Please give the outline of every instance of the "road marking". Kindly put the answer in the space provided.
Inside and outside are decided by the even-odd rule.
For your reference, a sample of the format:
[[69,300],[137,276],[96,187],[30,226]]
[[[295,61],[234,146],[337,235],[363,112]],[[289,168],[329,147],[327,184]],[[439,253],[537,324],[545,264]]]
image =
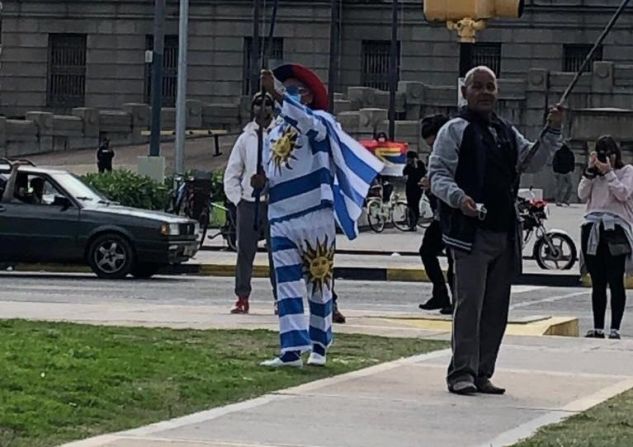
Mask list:
[[592,291],[588,290],[587,291],[579,292],[545,298],[539,300],[535,300],[527,301],[511,305],[509,310],[514,310],[520,308],[529,307],[534,305],[546,303],[550,303],[563,300],[570,298],[581,296],[589,295]]

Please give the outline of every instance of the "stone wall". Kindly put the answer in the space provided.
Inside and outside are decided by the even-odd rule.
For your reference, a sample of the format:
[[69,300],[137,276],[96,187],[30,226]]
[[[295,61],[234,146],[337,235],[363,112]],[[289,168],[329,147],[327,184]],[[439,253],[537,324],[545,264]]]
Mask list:
[[[107,133],[114,144],[138,144],[148,141],[141,131],[149,129],[150,109],[146,104],[127,103],[119,110],[100,110],[92,108],[75,108],[68,116],[56,115],[49,112],[26,112],[26,120],[0,119],[0,155],[15,156],[88,147],[96,149],[100,133]],[[598,136],[609,133],[621,141],[628,157],[633,153],[633,66],[608,62],[596,62],[591,73],[584,74],[568,102],[569,109],[564,133],[577,155],[577,177],[586,163],[587,150]],[[570,74],[531,68],[522,78],[503,79],[499,81],[498,113],[509,120],[530,139],[535,139],[542,128],[548,108],[557,103],[571,78]],[[398,117],[395,127],[395,139],[406,141],[411,149],[419,151],[425,160],[430,150],[421,139],[420,122],[424,116],[436,113],[455,115],[457,111],[457,85],[440,86],[411,81],[400,81],[396,99],[396,110]],[[365,87],[348,87],[346,94],[335,94],[335,112],[340,123],[350,134],[358,139],[372,137],[376,132],[388,130],[388,93]],[[193,99],[187,101],[187,127],[194,129],[225,129],[237,133],[249,117],[249,98],[241,97],[237,103],[205,103]],[[545,197],[552,197],[554,185],[550,167],[538,174],[523,176],[523,186],[543,188]],[[173,108],[162,108],[163,129],[174,129],[175,112]]]
[[[93,108],[74,108],[71,115],[57,115],[50,112],[35,111],[26,113],[24,119],[10,119],[0,116],[0,157],[20,157],[28,155],[60,151],[66,151],[98,147],[100,137],[104,135],[110,139],[112,145],[118,146],[148,143],[148,134],[151,112],[151,108],[145,104],[129,103],[123,105],[120,110],[101,110]],[[249,119],[248,110],[244,111],[237,105],[215,104],[204,104],[199,101],[187,100],[187,125],[189,129],[224,130],[238,132],[244,122]],[[162,129],[173,131],[175,127],[175,108],[162,108]]]
[[[47,109],[48,42],[50,33],[81,33],[87,36],[85,106],[102,109],[115,108],[122,104],[144,102],[146,65],[145,61],[146,37],[152,34],[153,2],[137,0],[4,0],[1,38],[3,50],[0,59],[0,113],[10,116],[23,116],[28,110],[47,110],[56,113],[70,113],[70,110]],[[596,38],[621,0],[567,0],[562,7],[557,0],[526,0],[526,15],[522,19],[493,21],[479,36],[479,42],[501,43],[501,78],[523,78],[527,69],[536,68],[552,71],[562,70],[563,44],[591,44]],[[251,35],[252,0],[190,0],[189,98],[208,103],[236,103],[243,90],[244,50],[245,38]],[[458,74],[459,46],[455,34],[441,26],[424,23],[420,0],[400,0],[400,80],[436,85],[455,85]],[[283,39],[284,60],[307,64],[326,80],[328,72],[330,2],[322,0],[280,1],[276,36]],[[349,87],[361,85],[363,76],[362,51],[363,41],[389,40],[391,35],[390,18],[391,3],[360,0],[342,0],[340,79],[337,92],[346,92]],[[606,40],[603,49],[603,59],[621,64],[633,60],[633,43],[630,32],[633,27],[633,4]],[[166,35],[177,35],[178,1],[168,0],[167,5]],[[629,83],[633,76],[628,72]]]

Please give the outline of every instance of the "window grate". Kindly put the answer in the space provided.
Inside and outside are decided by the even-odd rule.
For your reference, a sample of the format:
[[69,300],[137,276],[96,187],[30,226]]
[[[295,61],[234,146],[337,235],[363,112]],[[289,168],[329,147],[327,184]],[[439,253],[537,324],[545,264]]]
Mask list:
[[[391,41],[362,41],[362,65],[361,82],[363,86],[374,88],[385,91],[389,90],[389,76]],[[397,43],[397,71],[399,79],[400,65],[400,42]]]
[[[243,65],[244,71],[243,71],[242,94],[249,96],[254,93],[251,92],[251,76],[256,75],[255,71],[251,69],[251,58],[253,41],[252,37],[245,37],[243,45]],[[284,45],[283,38],[279,37],[274,37],[270,45],[269,52],[269,64],[271,68],[273,68],[283,63],[284,55]],[[264,46],[264,41],[268,38],[264,37],[260,37],[260,45]],[[263,47],[259,50],[262,51]]]
[[85,98],[86,46],[86,34],[49,34],[48,50],[49,54],[48,65],[47,104],[51,107],[62,107],[66,108],[83,106]]
[[[563,72],[571,72],[575,73],[579,71],[583,63],[593,46],[585,44],[565,44],[563,47],[564,60],[563,58]],[[594,62],[603,60],[603,49],[601,45],[593,55],[590,63],[584,71],[590,73],[593,69],[593,64]]]
[[484,65],[490,68],[496,73],[497,77],[501,77],[501,43],[490,43],[475,43],[472,57],[473,67]]
[[[163,67],[162,86],[162,107],[174,107],[176,102],[177,90],[178,62],[178,35],[166,35],[164,39]],[[152,63],[146,64],[145,83],[145,103],[151,103],[152,81]],[[153,36],[149,34],[146,38],[146,51],[153,51]]]

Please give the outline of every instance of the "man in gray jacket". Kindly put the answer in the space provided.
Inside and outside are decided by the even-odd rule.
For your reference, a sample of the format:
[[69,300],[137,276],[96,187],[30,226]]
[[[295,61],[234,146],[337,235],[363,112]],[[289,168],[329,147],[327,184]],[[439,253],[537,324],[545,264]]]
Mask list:
[[[515,205],[520,180],[519,165],[523,163],[533,144],[524,138],[515,127],[498,117],[494,112],[497,98],[497,82],[495,73],[487,67],[481,66],[473,69],[467,74],[462,92],[468,103],[457,118],[450,121],[440,130],[431,155],[429,168],[432,193],[440,200],[440,220],[444,242],[452,251],[455,264],[455,287],[452,347],[453,355],[448,371],[447,382],[449,391],[458,394],[471,394],[477,392],[502,395],[506,390],[493,385],[490,380],[494,372],[496,360],[507,322],[513,276],[521,271],[521,235]],[[556,107],[549,112],[547,129],[540,143],[540,148],[529,162],[527,172],[537,172],[561,145],[562,108]]]

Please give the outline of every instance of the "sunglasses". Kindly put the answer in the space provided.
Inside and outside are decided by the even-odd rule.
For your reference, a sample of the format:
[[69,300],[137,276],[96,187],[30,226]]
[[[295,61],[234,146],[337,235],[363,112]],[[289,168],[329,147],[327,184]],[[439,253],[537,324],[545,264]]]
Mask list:
[[[256,106],[261,107],[263,103],[263,101],[261,100],[257,100],[253,102],[253,106]],[[268,107],[273,107],[273,103],[272,102],[267,100],[266,102],[265,100],[265,106]]]

